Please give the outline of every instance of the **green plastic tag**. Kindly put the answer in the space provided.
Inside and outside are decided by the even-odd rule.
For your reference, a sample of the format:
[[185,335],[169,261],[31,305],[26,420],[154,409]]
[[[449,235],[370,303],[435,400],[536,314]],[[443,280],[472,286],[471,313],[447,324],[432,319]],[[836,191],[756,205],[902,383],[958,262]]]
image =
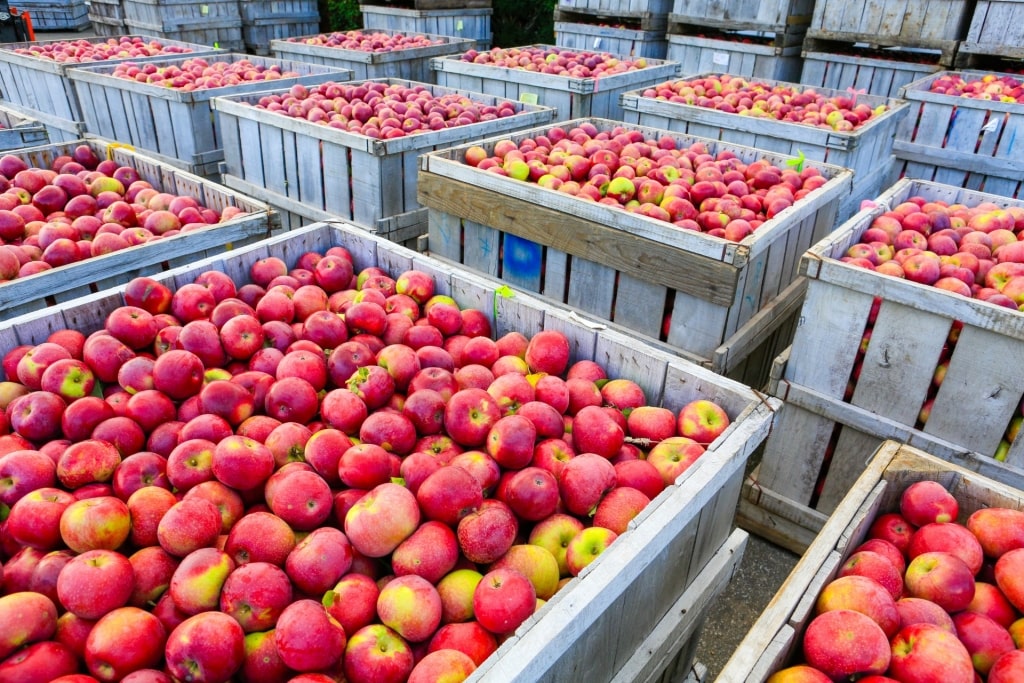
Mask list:
[[499,317],[498,302],[499,298],[510,298],[514,297],[514,291],[510,288],[508,286],[502,285],[495,290],[493,301],[493,310],[495,321]]
[[538,95],[534,93],[522,92],[524,93],[520,93],[519,100],[520,102],[533,105],[538,105]]

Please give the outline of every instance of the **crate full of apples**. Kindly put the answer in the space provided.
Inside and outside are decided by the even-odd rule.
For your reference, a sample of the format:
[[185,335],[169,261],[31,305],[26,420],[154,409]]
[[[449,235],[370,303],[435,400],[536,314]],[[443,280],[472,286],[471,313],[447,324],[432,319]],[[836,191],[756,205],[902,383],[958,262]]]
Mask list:
[[4,373],[0,472],[4,472],[3,590],[0,594],[0,670],[12,680],[53,680],[79,671],[107,681],[163,669],[176,679],[271,681],[301,676],[345,677],[347,681],[463,680],[528,681],[656,673],[691,655],[705,604],[724,587],[742,553],[746,536],[731,525],[745,463],[769,431],[775,401],[623,335],[595,327],[573,314],[347,226],[319,224],[0,325]]
[[709,72],[695,76],[666,81],[647,88],[623,94],[622,105],[628,122],[736,143],[785,154],[796,155],[850,169],[854,172],[854,189],[840,216],[840,221],[856,212],[860,196],[874,196],[882,191],[890,179],[890,159],[897,126],[910,108],[904,101],[854,91],[812,87],[780,81]]
[[204,176],[216,174],[224,157],[223,142],[211,104],[212,97],[255,92],[298,84],[313,85],[327,81],[346,81],[352,76],[347,70],[304,62],[253,56],[237,53],[217,54],[146,62],[129,62],[71,69],[68,74],[83,109],[84,119],[90,134],[145,150],[172,164]]
[[754,683],[823,683],[844,680],[963,683],[1024,681],[1024,564],[1024,493],[909,446],[887,440],[872,457],[866,470],[843,500],[722,670],[719,681]]
[[1024,197],[1024,168],[1015,145],[1016,133],[1024,123],[1024,75],[975,71],[944,71],[910,83],[902,89],[900,96],[911,104],[910,112],[900,125],[894,150],[903,175],[962,187],[981,188],[990,193],[1010,197]]
[[116,37],[69,40],[65,39],[3,44],[0,48],[0,87],[7,102],[46,114],[68,123],[84,121],[84,115],[67,75],[68,70],[84,64],[101,63],[112,64],[123,60],[148,61],[155,59],[176,57],[185,54],[199,55],[220,52],[212,47],[162,38],[134,34]]
[[1016,438],[1022,421],[1024,322],[1022,313],[1024,202],[928,182],[903,179],[803,256],[801,270],[808,282],[799,326],[787,358],[781,359],[771,393],[786,400],[758,472],[758,484],[789,501],[792,510],[813,508],[816,513],[829,515],[865,467],[857,453],[889,437],[903,440],[995,479],[1024,489],[1024,440]]
[[425,233],[426,216],[416,194],[419,155],[474,140],[550,123],[555,117],[554,109],[481,93],[392,78],[348,83],[333,82],[230,97],[217,97],[214,102],[224,141],[224,182],[230,186],[312,221],[342,218],[400,242],[399,233],[389,227],[399,217],[412,219],[414,237]]
[[[750,353],[751,348],[736,340],[768,334],[785,315],[775,305],[795,279],[798,253],[831,232],[841,198],[849,192],[851,173],[845,169],[714,140],[601,119],[578,119],[423,155],[419,183],[421,202],[431,209],[429,244],[431,252],[510,282],[668,344],[724,372]],[[771,320],[760,320],[759,313],[772,309]]]
[[4,319],[119,284],[139,274],[157,272],[195,260],[197,256],[218,253],[268,236],[274,212],[267,205],[129,150],[92,140],[11,151],[0,157],[0,305],[0,312]]
[[493,48],[489,51],[469,50],[460,55],[432,59],[431,64],[438,85],[499,94],[508,98],[556,108],[558,120],[588,117],[620,119],[622,113],[619,98],[622,93],[654,84],[677,75],[682,65],[669,61],[615,54],[600,50],[575,50],[549,45],[529,45],[515,48]]
[[353,72],[353,80],[392,78],[431,83],[434,79],[430,66],[430,58],[462,53],[474,47],[477,41],[468,38],[380,29],[354,29],[314,35],[271,40],[270,47],[275,57],[302,61],[345,68]]

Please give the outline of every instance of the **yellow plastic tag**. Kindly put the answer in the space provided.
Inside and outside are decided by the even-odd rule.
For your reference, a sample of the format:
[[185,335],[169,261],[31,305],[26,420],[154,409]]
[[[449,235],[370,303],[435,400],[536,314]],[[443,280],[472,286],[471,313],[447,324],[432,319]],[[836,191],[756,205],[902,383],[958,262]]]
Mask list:
[[519,100],[520,102],[532,105],[538,105],[538,95],[534,93],[522,92],[519,96]]
[[116,142],[110,142],[107,146],[107,160],[113,160],[114,151],[119,148],[125,149],[129,151],[136,151],[133,145]]

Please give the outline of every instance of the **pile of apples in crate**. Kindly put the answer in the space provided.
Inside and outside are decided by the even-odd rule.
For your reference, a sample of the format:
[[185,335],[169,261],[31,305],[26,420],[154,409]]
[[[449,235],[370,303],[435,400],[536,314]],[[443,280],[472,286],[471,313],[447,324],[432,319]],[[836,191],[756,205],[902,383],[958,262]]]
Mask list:
[[348,250],[303,253],[291,267],[275,256],[255,261],[245,285],[218,271],[206,271],[174,291],[149,278],[135,278],[95,334],[58,329],[43,343],[8,349],[1,364],[8,381],[0,383],[0,504],[6,515],[0,526],[0,681],[333,681],[461,681],[522,623],[625,532],[631,520],[694,462],[728,425],[731,417],[712,400],[697,399],[677,412],[647,404],[643,390],[631,380],[612,378],[594,361],[571,362],[566,335],[549,329],[529,338],[513,331],[494,341],[487,316],[437,293],[431,276],[414,269],[392,276],[373,266],[356,273]]
[[853,265],[1014,309],[1024,307],[1024,207],[1003,208],[986,201],[971,207],[939,201],[929,201],[922,197],[911,197],[874,219],[860,237],[860,241],[849,248],[843,260]]
[[701,141],[679,149],[675,138],[667,135],[656,138],[646,138],[642,131],[620,127],[599,131],[594,124],[587,122],[568,130],[556,126],[545,134],[522,139],[518,144],[509,139],[496,142],[491,155],[477,144],[465,149],[464,162],[480,169],[628,211],[727,240],[740,241],[785,209],[828,182],[816,168],[782,168],[763,158],[746,164],[727,149],[713,156]]
[[186,45],[166,45],[156,39],[146,40],[138,36],[122,36],[99,41],[82,39],[78,40],[42,42],[11,49],[14,53],[64,63],[72,63],[99,62],[111,59],[136,58],[164,55],[178,55],[194,51]]
[[990,100],[1008,103],[1017,103],[1024,104],[1024,79],[1005,74],[987,74],[979,78],[971,78],[965,79],[961,73],[950,73],[941,76],[932,81],[929,87],[930,92],[957,96],[975,99]]
[[604,52],[570,50],[554,47],[528,47],[502,48],[496,47],[484,52],[471,49],[461,55],[460,60],[473,63],[576,78],[597,78],[646,68],[648,64],[646,58],[626,59]]
[[857,104],[855,96],[827,96],[812,88],[800,88],[787,84],[772,84],[749,80],[743,77],[725,74],[692,79],[669,81],[645,89],[642,94],[647,97],[718,110],[723,112],[758,118],[768,118],[847,132],[855,129],[887,111],[888,107],[883,104],[873,108],[865,103]]
[[239,207],[227,207],[220,213],[201,205],[193,197],[175,195],[157,190],[132,167],[122,166],[111,160],[100,160],[91,146],[79,145],[69,154],[55,158],[50,168],[31,168],[19,156],[7,155],[0,158],[0,282],[11,280],[212,225],[243,214]]
[[983,508],[970,515],[965,523],[958,523],[959,501],[937,481],[922,481],[909,485],[901,494],[899,512],[883,513],[872,522],[866,542],[854,549],[833,580],[823,588],[816,601],[816,614],[807,626],[802,643],[805,662],[776,672],[767,683],[829,683],[848,680],[867,682],[1009,683],[1024,680],[1024,521],[1024,512],[1006,508]]
[[354,29],[346,31],[340,31],[308,37],[299,37],[287,38],[287,41],[311,45],[367,52],[390,52],[396,50],[427,47],[445,43],[440,39],[434,39],[422,34],[387,33],[378,31]]
[[448,92],[436,95],[426,86],[371,82],[353,84],[329,82],[308,88],[300,84],[293,85],[286,93],[263,95],[253,107],[374,138],[388,139],[508,117],[517,114],[513,101],[505,100],[493,105],[480,102],[460,93]]
[[252,82],[269,81],[297,77],[299,72],[282,69],[280,64],[257,64],[246,58],[227,60],[223,59],[194,57],[185,60],[180,63],[163,66],[150,63],[123,62],[116,65],[110,75],[122,79],[157,85],[177,90],[188,91],[211,89]]

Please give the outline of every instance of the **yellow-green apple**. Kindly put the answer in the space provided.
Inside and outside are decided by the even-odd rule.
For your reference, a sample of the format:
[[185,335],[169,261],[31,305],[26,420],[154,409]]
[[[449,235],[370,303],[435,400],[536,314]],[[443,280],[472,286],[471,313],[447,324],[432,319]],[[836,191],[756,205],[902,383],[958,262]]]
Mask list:
[[967,611],[963,611],[952,616],[958,638],[970,654],[974,668],[983,676],[987,676],[994,663],[1003,653],[1015,650],[1016,646],[1010,633],[1006,628],[985,615]]
[[477,585],[482,578],[482,574],[474,569],[463,568],[452,571],[435,584],[442,601],[442,624],[469,622],[473,617],[473,604],[472,597]]
[[951,613],[963,610],[971,601],[974,595],[974,576],[964,562],[957,556],[943,552],[925,552],[910,561],[905,572],[905,582],[906,594],[910,597],[918,597],[932,600]]
[[196,549],[215,546],[222,524],[220,512],[214,504],[202,498],[193,498],[188,500],[181,500],[168,509],[157,524],[157,539],[160,546],[171,555],[177,557],[185,557]]
[[346,633],[353,633],[376,621],[376,602],[379,595],[379,588],[372,578],[364,574],[350,572],[339,580],[335,586],[324,594],[322,602],[328,613],[342,625]]
[[409,574],[392,578],[381,588],[377,603],[378,616],[383,624],[394,630],[406,641],[412,643],[419,643],[427,640],[435,633],[441,622],[442,610],[441,599],[434,585],[422,577],[414,574]]
[[459,520],[456,530],[457,539],[463,555],[471,562],[479,564],[489,564],[495,561],[513,545],[518,531],[518,523],[514,514],[507,505],[495,499],[488,499],[476,510],[466,515]]
[[83,361],[71,358],[66,358],[58,360],[47,366],[42,375],[40,382],[41,389],[58,395],[69,403],[77,399],[91,394],[96,384],[96,379],[94,374],[87,364]]
[[264,562],[250,562],[232,570],[224,581],[219,598],[219,610],[235,618],[246,633],[250,633],[272,629],[284,608],[292,602],[292,585],[286,573],[280,567]]
[[338,529],[331,527],[320,527],[312,531],[301,540],[289,554],[285,563],[285,571],[296,587],[306,595],[320,596],[336,584],[352,565],[352,548],[344,534]]
[[90,632],[85,644],[85,664],[90,673],[102,681],[117,681],[123,679],[129,674],[140,669],[155,668],[162,662],[166,633],[162,624],[153,614],[137,607],[127,606],[115,609],[99,619]]
[[346,646],[346,635],[340,623],[332,617],[321,603],[311,599],[300,599],[287,606],[278,619],[274,632],[274,641],[278,652],[285,665],[293,670],[301,672],[319,671],[331,668],[340,661]]
[[1013,606],[998,587],[994,584],[981,581],[975,581],[975,595],[971,602],[964,610],[984,614],[1005,628],[1010,628],[1018,616]]
[[987,679],[988,683],[1012,683],[1024,677],[1024,651],[1018,649],[1004,654],[995,662],[989,672]]
[[452,649],[440,649],[429,653],[416,663],[408,679],[409,683],[440,683],[445,680],[454,683],[466,680],[478,666],[470,656],[458,650]]
[[1011,604],[1019,611],[1024,611],[1024,561],[1024,547],[1007,551],[996,560],[994,574],[997,586]]
[[426,519],[441,522],[451,527],[455,527],[463,517],[477,510],[483,502],[482,487],[477,479],[467,470],[457,465],[446,465],[424,479],[415,494],[415,498]]
[[900,599],[903,593],[903,576],[893,563],[884,556],[869,550],[863,550],[852,553],[839,569],[838,576],[842,577],[853,575],[865,577],[873,580],[885,588],[889,593],[894,601]]
[[932,680],[953,683],[970,683],[975,680],[974,671],[969,653],[965,647],[953,633],[935,625],[924,623],[919,623],[902,628],[892,641],[891,648],[891,661],[889,675],[901,681],[921,681]]
[[889,666],[891,655],[889,641],[880,626],[868,616],[854,610],[838,609],[818,614],[807,626],[803,642],[803,651],[808,664],[836,680],[841,680],[855,675],[884,674]]
[[43,342],[29,349],[19,360],[16,368],[17,380],[22,384],[33,390],[40,390],[42,377],[46,369],[58,360],[71,358],[70,352],[61,345],[50,342]]
[[705,452],[705,447],[692,438],[683,436],[675,436],[661,442],[652,447],[648,453],[646,460],[658,470],[666,487],[672,484]]
[[431,639],[428,646],[428,652],[435,652],[439,650],[456,650],[466,655],[478,666],[497,650],[497,640],[494,635],[488,631],[475,621],[452,623],[442,625]]
[[678,424],[678,434],[692,439],[705,446],[711,443],[726,430],[730,423],[728,415],[723,408],[713,401],[706,399],[697,399],[687,404],[679,411]]
[[591,453],[582,453],[565,462],[558,479],[559,489],[565,509],[572,514],[587,515],[593,511],[604,496],[615,487],[617,480],[614,467],[605,457]]
[[[392,570],[397,577],[414,574],[423,578],[435,585],[456,566],[459,558],[459,546],[455,534],[448,525],[436,521],[428,521],[423,524],[398,546],[392,554],[391,559]],[[402,633],[401,629],[395,629]]]
[[831,683],[832,679],[828,676],[819,670],[807,665],[801,664],[790,666],[775,672],[766,681],[766,683]]
[[190,615],[215,609],[219,606],[219,597],[225,581],[235,567],[235,563],[225,552],[213,547],[204,547],[193,551],[181,559],[171,578],[168,590],[178,610]]
[[566,556],[568,544],[584,529],[583,523],[577,518],[566,514],[556,513],[537,523],[532,529],[528,538],[528,543],[541,546],[549,551],[555,558],[558,563],[560,576],[570,576]]
[[371,624],[357,631],[350,636],[344,650],[344,669],[346,680],[352,683],[399,683],[406,681],[414,665],[413,653],[408,644],[393,630],[382,624]]
[[929,523],[938,522],[956,522],[959,510],[959,505],[954,496],[939,482],[931,480],[925,480],[911,484],[905,489],[901,496],[900,503],[900,513],[913,525],[919,527]]
[[556,511],[559,503],[559,494],[558,481],[552,473],[539,467],[529,466],[514,472],[509,472],[503,475],[503,484],[499,488],[502,494],[501,498],[520,519],[535,522],[547,518]]
[[607,550],[610,544],[615,541],[618,535],[610,529],[595,526],[583,529],[575,535],[566,547],[566,567],[570,576],[577,576],[600,555]]
[[208,611],[191,616],[176,626],[168,635],[165,648],[165,664],[168,672],[176,679],[183,680],[228,681],[240,668],[245,658],[244,633],[236,620],[222,612]]
[[17,500],[8,512],[5,528],[11,539],[24,546],[28,546],[41,550],[51,550],[63,545],[60,529],[60,520],[63,513],[76,499],[72,494],[54,487],[40,487]]
[[65,565],[58,578],[57,593],[63,607],[81,617],[88,619],[97,619],[116,608],[126,605],[133,591],[134,579],[132,566],[127,557],[112,550],[99,549],[86,551],[76,556]]
[[101,496],[75,501],[67,506],[60,517],[59,527],[61,536],[67,546],[77,553],[95,549],[116,550],[127,540],[131,529],[131,514],[125,502],[113,496]]
[[474,613],[477,622],[488,631],[499,636],[512,633],[535,611],[537,598],[532,583],[518,571],[508,568],[492,570],[483,576],[474,593]]
[[297,531],[310,531],[320,526],[330,517],[333,506],[333,495],[328,485],[320,475],[310,469],[298,469],[286,472],[280,469],[269,478],[265,490],[266,502],[272,512]]
[[128,558],[132,566],[135,579],[132,595],[129,599],[128,605],[143,608],[152,607],[166,591],[172,576],[179,563],[179,559],[170,555],[156,544],[139,549]]
[[533,585],[537,598],[541,600],[548,600],[553,596],[558,587],[560,576],[558,563],[550,551],[540,546],[531,544],[518,544],[511,547],[504,555],[491,565],[491,569],[507,568],[514,569],[528,578]]
[[846,575],[829,582],[822,590],[816,602],[816,611],[820,613],[842,609],[857,611],[869,617],[879,625],[885,633],[887,638],[893,637],[900,628],[900,618],[895,601],[888,589],[873,579],[858,575]]
[[966,525],[979,541],[987,557],[995,559],[1016,548],[1024,548],[1024,511],[999,507],[978,509],[968,517]]
[[629,527],[630,522],[649,504],[650,498],[642,492],[634,488],[623,486],[617,486],[602,498],[598,504],[593,519],[593,526],[608,528],[618,535],[624,534]]
[[52,600],[44,595],[29,591],[16,591],[0,596],[0,658],[6,659],[10,655],[23,646],[50,639],[56,631],[58,614],[56,606]]
[[352,545],[360,554],[372,557],[382,557],[389,554],[419,526],[420,518],[420,509],[415,496],[405,487],[389,482],[377,486],[359,500],[347,513],[344,520],[344,531]]
[[984,553],[980,543],[967,527],[954,522],[936,522],[922,525],[914,532],[907,550],[907,558],[912,559],[923,552],[936,551],[948,552],[961,558],[975,576],[981,568],[984,560]]

